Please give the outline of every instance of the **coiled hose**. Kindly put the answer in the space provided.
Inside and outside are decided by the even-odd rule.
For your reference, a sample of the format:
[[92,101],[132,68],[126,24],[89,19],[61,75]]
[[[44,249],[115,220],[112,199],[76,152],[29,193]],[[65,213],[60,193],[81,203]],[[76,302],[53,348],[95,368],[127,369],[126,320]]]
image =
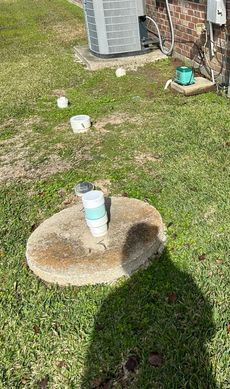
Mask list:
[[174,29],[172,21],[171,12],[170,12],[168,0],[164,0],[166,1],[166,6],[169,22],[171,33],[171,43],[170,48],[167,48],[163,46],[161,34],[157,23],[154,19],[147,15],[146,14],[146,19],[151,21],[154,25],[157,31],[157,32],[159,39],[159,43],[161,51],[166,55],[170,55],[172,52],[174,45],[175,37],[174,33]]

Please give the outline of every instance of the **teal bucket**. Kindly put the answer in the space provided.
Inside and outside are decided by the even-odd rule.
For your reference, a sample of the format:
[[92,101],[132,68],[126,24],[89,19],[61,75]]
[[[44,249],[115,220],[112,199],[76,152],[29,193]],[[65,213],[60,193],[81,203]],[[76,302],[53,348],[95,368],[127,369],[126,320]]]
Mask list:
[[175,81],[179,84],[182,85],[190,85],[195,83],[194,75],[193,74],[193,70],[191,67],[181,66],[176,68],[176,77]]
[[105,216],[106,212],[105,206],[104,204],[100,206],[95,208],[85,208],[85,215],[86,219],[90,220],[94,220],[99,219]]

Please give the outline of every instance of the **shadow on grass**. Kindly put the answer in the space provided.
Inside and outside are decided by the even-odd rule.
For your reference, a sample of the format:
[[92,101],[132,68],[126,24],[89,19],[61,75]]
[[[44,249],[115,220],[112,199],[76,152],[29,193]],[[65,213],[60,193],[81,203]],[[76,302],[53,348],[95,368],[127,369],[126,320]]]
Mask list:
[[[206,349],[206,345],[212,336],[214,331],[211,307],[204,297],[191,276],[177,268],[170,259],[167,248],[159,259],[155,259],[148,268],[135,274],[121,286],[119,286],[107,297],[95,319],[95,324],[85,364],[84,376],[82,382],[82,389],[91,388],[122,388],[151,389],[209,389],[216,388],[215,382]],[[135,250],[135,246],[146,240],[146,235],[156,234],[156,228],[147,224],[135,225],[135,235],[132,229],[129,231],[123,251],[123,258]]]

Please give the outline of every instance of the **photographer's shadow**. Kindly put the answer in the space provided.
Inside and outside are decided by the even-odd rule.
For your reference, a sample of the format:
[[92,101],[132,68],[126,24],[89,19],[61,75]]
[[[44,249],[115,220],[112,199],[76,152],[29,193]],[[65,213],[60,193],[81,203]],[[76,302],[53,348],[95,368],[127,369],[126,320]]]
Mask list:
[[[169,253],[166,249],[158,259],[154,259],[148,268],[135,274],[119,286],[115,287],[109,296],[105,299],[95,320],[95,324],[85,363],[85,368],[81,388],[128,388],[143,389],[211,389],[216,387],[206,347],[214,332],[211,307],[189,274],[178,269],[171,261]],[[146,235],[156,234],[154,227],[147,224],[141,224],[134,226],[128,233],[123,251],[124,259],[130,250],[134,250],[136,244],[140,244],[146,239]],[[133,229],[134,227],[137,238],[133,240]]]

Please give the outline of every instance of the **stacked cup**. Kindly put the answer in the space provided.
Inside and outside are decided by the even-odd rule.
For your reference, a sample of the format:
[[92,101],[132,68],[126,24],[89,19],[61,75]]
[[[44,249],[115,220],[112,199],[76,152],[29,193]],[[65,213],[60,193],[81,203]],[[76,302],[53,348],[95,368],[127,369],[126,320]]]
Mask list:
[[106,211],[105,204],[104,195],[102,191],[93,190],[83,194],[82,198],[83,206],[84,206],[86,222],[93,236],[96,237],[104,236],[107,232],[107,225],[108,219]]

